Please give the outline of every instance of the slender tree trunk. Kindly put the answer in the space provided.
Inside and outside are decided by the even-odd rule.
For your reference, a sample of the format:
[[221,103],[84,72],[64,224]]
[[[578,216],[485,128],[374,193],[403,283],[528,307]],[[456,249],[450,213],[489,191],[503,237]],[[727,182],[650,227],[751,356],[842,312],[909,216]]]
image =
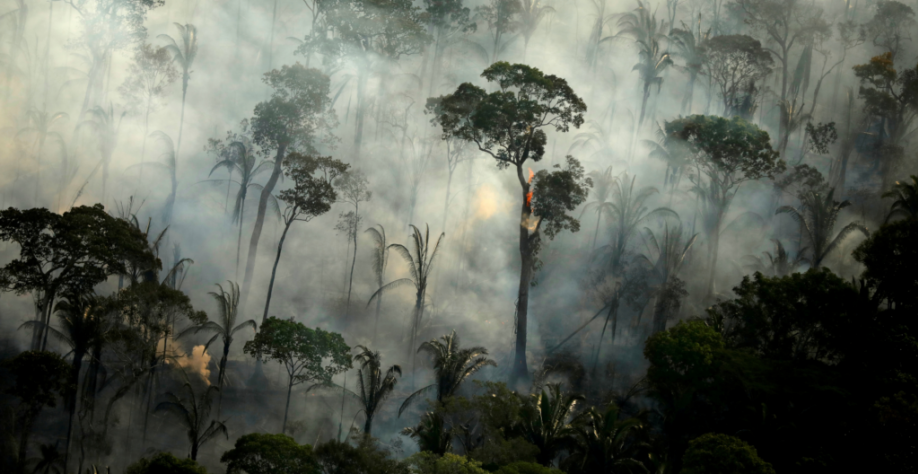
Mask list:
[[683,100],[682,107],[682,114],[691,114],[691,110],[692,106],[693,98],[694,85],[697,77],[697,73],[691,72],[685,96]]
[[597,241],[599,228],[600,228],[601,217],[601,213],[597,211],[597,216],[596,227],[594,232],[594,236],[591,249],[595,249]]
[[642,125],[645,117],[647,101],[648,101],[650,93],[650,82],[645,82],[643,88],[643,92],[640,115],[638,123],[638,128]]
[[355,230],[353,240],[353,248],[352,263],[350,271],[349,281],[348,288],[348,294],[346,302],[345,318],[347,318],[349,314],[349,305],[351,297],[352,292],[353,280],[355,268],[357,249],[356,228]]
[[273,266],[267,294],[262,323],[263,325],[268,317],[269,309],[276,275],[276,271],[278,266],[282,251],[283,244],[288,231],[294,221],[291,219],[285,226],[278,244],[277,255]]
[[[179,160],[183,134],[184,115],[185,109],[186,97],[188,85],[188,81],[190,77],[186,69],[184,73],[183,82],[182,99],[180,117],[180,126],[176,146],[174,160],[174,167],[177,171],[177,167]],[[176,173],[175,169],[172,173]]]
[[28,442],[34,422],[40,411],[35,413],[28,413],[33,411],[29,409],[25,415],[25,419],[23,421],[22,431],[20,437],[18,456],[19,466],[24,469],[28,458]]
[[271,198],[273,190],[281,174],[281,168],[287,146],[287,144],[281,144],[278,148],[275,158],[274,168],[270,177],[262,189],[257,209],[257,214],[250,240],[242,291],[242,298],[247,298],[248,290],[253,276],[258,244],[264,223],[268,200]]
[[521,208],[521,216],[519,226],[519,249],[521,257],[521,267],[517,306],[516,337],[516,343],[514,365],[512,372],[512,378],[516,381],[524,380],[529,376],[526,358],[529,292],[533,273],[533,257],[530,238],[529,223],[528,221],[532,213],[528,195],[530,187],[529,183],[523,178],[522,168],[518,166],[517,173],[523,189],[523,200]]
[[235,275],[238,282],[238,275],[240,259],[242,229],[242,227],[244,214],[245,198],[241,199],[240,213],[238,217],[239,220],[238,225],[237,247],[236,264],[236,268]]
[[288,388],[285,409],[284,417],[282,427],[282,434],[286,434],[286,425],[288,417],[289,407],[292,388],[293,382],[293,377],[291,376],[288,383]]
[[44,133],[39,140],[39,144],[36,157],[37,161],[36,184],[34,192],[33,201],[35,207],[40,207],[39,202],[40,193],[41,185],[41,174],[42,158],[45,140]]
[[198,452],[199,448],[199,444],[197,439],[193,439],[192,442],[190,457],[192,461],[196,461],[196,459]]
[[140,163],[138,180],[142,181],[142,177],[145,160],[145,154],[148,136],[148,125],[151,106],[150,101],[148,98],[144,121],[144,136],[142,142],[141,162]]
[[365,64],[361,64],[358,69],[357,94],[357,104],[355,116],[356,127],[354,140],[355,154],[355,158],[359,160],[361,148],[364,125],[364,121],[366,105],[365,103],[366,89],[369,73],[369,66]]
[[10,49],[9,60],[6,73],[6,86],[5,103],[8,104],[11,94],[13,77],[16,66],[16,62],[18,58],[22,40],[24,36],[25,28],[28,18],[28,7],[24,0],[20,0],[18,7],[18,20],[16,24],[16,30],[13,37]]
[[714,229],[713,235],[710,236],[711,240],[710,257],[710,266],[708,279],[706,287],[706,297],[709,299],[713,297],[714,293],[714,281],[716,273],[716,268],[718,257],[719,238],[722,215],[722,211],[717,211],[719,212]]
[[75,352],[70,376],[71,387],[68,396],[68,400],[67,407],[69,411],[68,420],[68,425],[66,438],[64,468],[65,472],[67,471],[69,460],[72,435],[73,421],[76,411],[79,376],[84,355],[82,352]]
[[268,65],[267,69],[269,72],[272,68],[273,62],[273,45],[275,29],[276,22],[277,6],[277,0],[274,0],[273,9],[271,28],[270,35],[268,55]]
[[364,434],[369,435],[371,435],[372,429],[372,425],[374,413],[370,412],[366,412],[366,418],[364,426]]

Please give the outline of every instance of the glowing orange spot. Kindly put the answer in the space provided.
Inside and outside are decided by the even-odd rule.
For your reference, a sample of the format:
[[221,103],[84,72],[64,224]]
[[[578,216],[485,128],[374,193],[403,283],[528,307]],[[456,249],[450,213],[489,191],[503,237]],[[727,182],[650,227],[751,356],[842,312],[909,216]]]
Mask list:
[[[526,206],[529,207],[531,206],[531,202],[533,194],[533,192],[530,188],[530,190],[526,195]],[[529,177],[527,183],[530,185],[534,177],[534,173],[531,168],[528,169],[529,173]]]

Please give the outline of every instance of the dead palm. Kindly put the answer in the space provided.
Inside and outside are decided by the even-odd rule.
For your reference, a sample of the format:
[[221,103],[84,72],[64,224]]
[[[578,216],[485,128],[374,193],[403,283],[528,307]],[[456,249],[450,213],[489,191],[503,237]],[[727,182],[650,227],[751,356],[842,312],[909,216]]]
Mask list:
[[183,398],[171,392],[165,393],[166,401],[160,403],[156,406],[155,411],[164,411],[172,414],[186,430],[187,437],[191,444],[190,458],[195,461],[200,447],[221,433],[228,438],[228,432],[224,422],[210,419],[210,414],[213,394],[221,390],[215,386],[209,386],[200,397],[195,393],[190,383],[186,382],[182,387],[189,398]]
[[177,157],[181,148],[184,118],[184,114],[187,91],[192,67],[195,60],[198,48],[196,27],[192,24],[187,24],[183,26],[177,23],[174,23],[179,32],[179,36],[180,42],[165,34],[160,34],[158,38],[167,40],[169,43],[166,47],[173,56],[173,60],[178,63],[182,71],[182,101],[180,117],[180,125],[176,149]]
[[456,393],[463,382],[484,367],[498,365],[491,359],[487,358],[488,352],[485,348],[479,346],[468,348],[461,348],[459,336],[454,331],[440,338],[422,343],[417,352],[425,352],[432,357],[435,376],[435,382],[416,391],[405,400],[399,409],[399,415],[424,395],[434,392],[436,402],[441,403]]
[[408,357],[412,359],[412,352],[416,342],[422,321],[425,296],[433,266],[440,243],[445,234],[441,233],[435,244],[431,248],[429,226],[426,227],[426,232],[422,234],[417,227],[411,224],[412,234],[410,234],[412,250],[400,244],[391,244],[386,248],[393,250],[403,258],[408,265],[410,277],[393,281],[379,288],[369,299],[368,306],[374,299],[395,288],[411,285],[416,289],[416,300],[409,335]]
[[869,232],[865,226],[852,222],[843,227],[833,238],[834,228],[840,211],[851,204],[848,200],[838,202],[833,199],[835,189],[830,189],[827,193],[822,193],[815,191],[808,191],[801,198],[801,207],[782,206],[777,209],[776,214],[787,214],[800,224],[802,239],[807,243],[812,255],[811,260],[813,268],[820,268],[823,260],[839,246],[851,233],[858,231],[869,237]]

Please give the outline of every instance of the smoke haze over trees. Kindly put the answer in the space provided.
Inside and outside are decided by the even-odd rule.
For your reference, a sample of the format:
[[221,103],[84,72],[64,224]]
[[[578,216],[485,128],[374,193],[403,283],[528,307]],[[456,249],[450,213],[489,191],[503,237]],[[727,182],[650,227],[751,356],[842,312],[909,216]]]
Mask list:
[[910,0],[324,0],[0,0],[0,428],[0,470],[67,474],[110,465],[113,472],[464,472],[791,472],[828,472],[856,466],[890,472],[914,472],[918,412],[914,313],[918,199],[918,4]]

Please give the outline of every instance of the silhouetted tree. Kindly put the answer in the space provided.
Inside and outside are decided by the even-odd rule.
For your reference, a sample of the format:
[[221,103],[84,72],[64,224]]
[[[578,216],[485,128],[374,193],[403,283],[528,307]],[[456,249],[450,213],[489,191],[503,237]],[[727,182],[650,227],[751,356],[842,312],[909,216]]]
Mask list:
[[198,38],[196,27],[192,24],[187,24],[183,26],[178,23],[174,23],[179,33],[180,42],[175,41],[172,37],[164,34],[159,35],[158,38],[168,41],[166,48],[173,57],[173,61],[179,64],[182,71],[182,98],[179,128],[176,149],[175,147],[176,160],[178,160],[182,142],[185,106],[189,80],[190,80],[193,65],[198,51],[198,46],[197,42]]
[[659,91],[662,85],[663,79],[661,75],[664,70],[674,63],[668,52],[662,52],[661,42],[666,38],[662,30],[663,24],[656,21],[655,14],[650,12],[641,0],[637,0],[639,6],[632,12],[623,14],[618,21],[620,27],[619,36],[629,36],[637,43],[640,61],[632,68],[639,72],[643,93],[641,105],[641,111],[638,122],[638,127],[642,126],[646,112],[646,107],[652,85],[656,85]]
[[805,192],[801,197],[801,208],[794,208],[790,206],[782,206],[776,210],[776,214],[786,213],[792,217],[800,226],[802,241],[806,243],[811,253],[810,262],[814,268],[820,268],[824,259],[836,249],[853,231],[859,231],[869,238],[869,232],[866,227],[858,223],[850,223],[843,227],[833,239],[832,235],[840,210],[851,205],[847,200],[840,202],[834,200],[834,188],[827,192],[823,193],[813,190]]
[[575,159],[568,157],[566,167],[552,172],[541,171],[533,184],[534,173],[525,174],[524,168],[527,161],[540,161],[544,155],[547,136],[544,129],[550,127],[562,133],[581,125],[586,106],[563,79],[524,65],[499,62],[484,70],[482,77],[499,85],[499,90],[491,93],[469,83],[464,83],[452,94],[428,100],[427,110],[435,115],[433,122],[441,127],[444,140],[454,137],[475,143],[480,150],[492,156],[501,170],[513,165],[521,188],[521,212],[519,224],[519,243],[521,258],[521,269],[517,309],[516,352],[513,372],[515,377],[527,376],[526,353],[529,290],[537,263],[537,256],[542,229],[550,240],[563,229],[579,230],[579,221],[567,215],[586,199],[587,189],[593,183],[583,179],[583,169]]
[[208,386],[201,395],[196,394],[191,384],[187,381],[182,387],[189,398],[181,397],[171,392],[166,393],[166,401],[159,403],[154,411],[166,411],[172,414],[187,432],[187,436],[191,445],[189,458],[195,462],[200,447],[218,435],[223,434],[228,440],[228,432],[224,423],[210,418],[213,394],[221,390],[215,386]]
[[581,396],[562,392],[561,384],[549,384],[547,393],[544,388],[538,393],[532,395],[523,406],[520,413],[522,419],[520,429],[525,439],[540,449],[537,458],[537,462],[545,466],[551,466],[556,456],[563,450],[570,446],[574,431],[570,423],[577,404],[585,399]]
[[355,224],[352,235],[348,235],[352,240],[353,250],[352,261],[348,285],[348,294],[346,302],[345,315],[346,319],[349,314],[349,306],[352,290],[354,270],[356,261],[357,249],[357,229],[361,220],[360,211],[360,203],[369,201],[373,195],[369,190],[369,183],[364,173],[359,170],[353,170],[344,172],[335,178],[334,185],[339,195],[338,202],[352,205]]
[[361,352],[353,358],[360,364],[358,384],[359,388],[359,393],[350,392],[360,403],[366,419],[363,431],[365,435],[371,435],[373,419],[383,404],[393,392],[398,381],[397,377],[402,375],[400,365],[393,365],[383,372],[380,353],[368,350],[365,346],[355,346]]
[[377,288],[376,295],[376,308],[374,328],[374,340],[377,333],[382,299],[383,295],[379,291],[384,285],[385,273],[388,262],[390,248],[387,244],[385,229],[382,225],[377,225],[378,229],[375,227],[369,228],[364,232],[369,234],[374,242],[374,246],[372,250],[373,266],[372,266]]

